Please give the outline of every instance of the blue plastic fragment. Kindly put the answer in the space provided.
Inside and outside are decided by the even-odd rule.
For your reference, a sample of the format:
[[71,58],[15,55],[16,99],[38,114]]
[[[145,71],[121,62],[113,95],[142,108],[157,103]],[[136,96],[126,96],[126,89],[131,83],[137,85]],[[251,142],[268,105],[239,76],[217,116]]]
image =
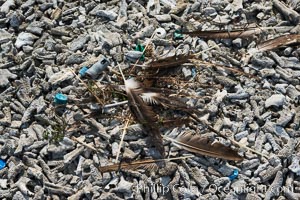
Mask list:
[[66,95],[59,93],[57,93],[54,98],[54,103],[59,104],[66,104],[68,99]]
[[110,63],[108,59],[104,57],[101,57],[98,61],[91,66],[86,72],[86,74],[92,78],[92,79],[96,79],[99,75],[100,74],[105,70],[109,67],[108,66]]
[[192,77],[194,78],[195,77],[197,73],[195,68],[192,68],[191,72],[192,70]]
[[79,70],[79,74],[82,76],[84,76],[86,72],[88,69],[89,68],[85,66],[83,67]]
[[237,178],[239,173],[240,172],[236,169],[234,169],[232,173],[229,177],[229,178],[231,181]]
[[6,166],[6,162],[4,160],[0,159],[0,170],[1,170]]

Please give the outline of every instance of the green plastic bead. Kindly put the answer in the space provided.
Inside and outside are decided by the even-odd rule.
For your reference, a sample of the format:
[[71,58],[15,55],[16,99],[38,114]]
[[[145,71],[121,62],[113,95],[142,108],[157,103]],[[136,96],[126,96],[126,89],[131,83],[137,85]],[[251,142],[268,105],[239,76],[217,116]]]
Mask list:
[[[143,52],[145,48],[143,45],[139,44],[137,44],[135,50],[138,51]],[[144,54],[143,54],[140,59],[142,61],[146,60],[145,59],[145,58]]]
[[178,40],[183,39],[183,36],[180,30],[175,30],[174,35],[173,33],[174,40]]

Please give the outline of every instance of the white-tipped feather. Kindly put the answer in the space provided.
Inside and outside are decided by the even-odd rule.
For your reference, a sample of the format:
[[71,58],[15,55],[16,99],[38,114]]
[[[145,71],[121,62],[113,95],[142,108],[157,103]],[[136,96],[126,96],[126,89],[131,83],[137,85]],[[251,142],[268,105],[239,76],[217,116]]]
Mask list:
[[126,90],[131,89],[136,89],[140,87],[140,85],[137,81],[132,78],[132,79],[125,80],[125,84]]
[[162,158],[163,156],[164,158],[165,151],[164,153],[164,148],[161,135],[159,129],[156,124],[157,120],[157,117],[152,108],[144,101],[142,97],[141,97],[143,93],[145,93],[144,89],[141,86],[141,84],[133,79],[128,79],[130,80],[125,80],[125,86],[128,99],[129,108],[136,118],[137,121],[143,125],[143,126],[149,134],[152,140],[152,142],[156,147],[160,153]]
[[190,152],[196,153],[202,155],[214,157],[219,158],[236,161],[240,161],[243,159],[238,153],[238,151],[232,149],[218,142],[211,142],[209,138],[196,134],[191,133],[193,132],[185,132],[180,134],[175,138],[175,139],[164,136],[165,139],[172,141],[175,145],[184,149]]
[[156,97],[160,94],[157,93],[150,92],[148,93],[142,93],[141,98],[142,96],[143,101],[144,101],[151,104],[158,104],[160,103],[156,101],[155,98]]

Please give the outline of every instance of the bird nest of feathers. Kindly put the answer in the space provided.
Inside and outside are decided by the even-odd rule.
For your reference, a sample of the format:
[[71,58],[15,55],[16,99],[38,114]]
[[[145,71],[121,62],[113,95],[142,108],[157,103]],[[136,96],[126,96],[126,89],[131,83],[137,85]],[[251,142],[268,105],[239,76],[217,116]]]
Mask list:
[[[108,108],[107,104],[116,98],[128,105],[128,110],[120,109],[113,113],[108,114],[103,112],[92,112],[85,116],[96,118],[100,116],[110,118],[119,119],[125,123],[119,145],[118,153],[113,164],[99,167],[101,172],[106,172],[127,169],[137,169],[141,168],[149,170],[154,170],[171,160],[184,159],[191,156],[183,157],[171,157],[165,149],[166,144],[172,144],[194,155],[208,156],[233,161],[239,161],[243,160],[242,153],[238,151],[241,147],[260,156],[268,157],[257,151],[237,142],[232,138],[215,129],[213,125],[209,122],[211,118],[209,109],[194,104],[190,105],[188,101],[201,101],[205,103],[212,100],[212,94],[223,87],[222,84],[217,84],[212,81],[202,82],[203,77],[209,79],[210,71],[225,71],[233,75],[239,75],[259,80],[259,77],[245,72],[240,68],[230,67],[211,62],[205,61],[199,58],[202,52],[157,57],[147,43],[142,53],[146,57],[146,62],[142,63],[138,58],[136,63],[129,68],[123,69],[121,65],[118,63],[119,70],[111,69],[114,74],[113,79],[120,84],[115,85],[111,84],[104,84],[100,85],[94,80],[85,83],[79,78],[85,85],[89,92],[101,108]],[[143,131],[149,138],[147,145],[154,147],[157,152],[156,157],[148,158],[140,158],[136,160],[126,160],[122,159],[122,145],[124,137],[129,124],[137,121],[142,127]],[[186,32],[182,31],[182,34],[201,37],[207,39],[224,39],[249,38],[266,30],[263,28],[248,28],[248,29],[228,31],[200,31]],[[298,35],[286,35],[269,40],[260,43],[240,58],[244,57],[244,65],[248,61],[255,52],[262,52],[272,50],[282,46],[294,44],[298,42]],[[175,136],[168,136],[164,134],[165,130],[171,127],[182,127],[180,126],[190,127]],[[186,80],[181,71],[183,66],[194,67],[194,71],[190,80]],[[208,92],[204,94],[197,92],[198,88],[206,88]],[[207,51],[220,46],[216,45],[204,50]],[[230,141],[229,145],[221,141],[223,140]],[[156,57],[156,59],[147,59],[148,56]],[[202,73],[201,69],[209,69]],[[206,133],[213,133],[214,137]]]

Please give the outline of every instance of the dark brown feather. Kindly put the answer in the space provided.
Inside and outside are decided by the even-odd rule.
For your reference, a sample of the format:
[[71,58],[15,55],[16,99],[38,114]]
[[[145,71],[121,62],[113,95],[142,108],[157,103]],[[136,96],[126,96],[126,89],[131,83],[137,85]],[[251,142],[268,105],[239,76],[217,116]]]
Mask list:
[[162,94],[160,94],[157,96],[153,98],[163,106],[167,108],[173,109],[176,110],[189,110],[192,108],[190,108],[186,105],[187,104],[178,99],[180,98],[165,96]]
[[147,159],[147,160],[134,161],[129,163],[125,163],[125,162],[120,164],[116,164],[100,167],[99,170],[102,173],[116,171],[120,169],[126,170],[130,170],[145,169],[145,170],[154,171],[158,169],[160,165],[158,164],[163,161],[159,161],[151,159]]
[[190,32],[182,32],[183,34],[187,34],[191,36],[196,36],[207,39],[227,39],[244,38],[248,38],[252,37],[256,34],[262,33],[261,32],[262,30],[258,28],[251,28],[247,29],[241,29],[229,31],[230,30],[220,31],[218,30],[202,31],[199,30]]
[[284,46],[293,44],[300,43],[300,35],[298,34],[294,34],[296,35],[286,35],[282,36],[269,40],[266,41],[258,45],[257,48],[260,51],[267,51],[271,50]]
[[166,94],[168,95],[177,93],[177,90],[175,90],[167,88],[150,87],[149,87],[144,87],[144,91],[146,92],[161,93]]
[[180,66],[181,64],[188,63],[190,58],[191,59],[195,56],[191,55],[176,55],[174,56],[168,57],[154,61],[151,62],[146,65],[149,66],[145,69],[166,69]]
[[[190,114],[194,113],[198,115],[202,115],[206,113],[206,111],[200,111],[197,109],[192,107],[188,107],[187,104],[182,101],[181,100],[180,98],[173,96],[168,96],[163,93],[154,92],[156,93],[151,93],[151,98],[143,98],[144,100],[145,101],[149,103],[155,103],[161,105],[165,108],[183,111]],[[142,96],[145,97],[147,93],[143,93]]]
[[244,75],[248,77],[258,79],[258,77],[256,77],[253,75],[249,73],[247,73],[239,69],[234,68],[225,66],[226,65],[222,65],[214,63],[204,61],[197,59],[191,59],[190,61],[197,66],[210,67],[214,67],[224,69],[232,72],[235,73]]
[[189,124],[192,120],[189,118],[175,118],[177,119],[164,120],[159,122],[159,124],[165,127],[180,127],[178,126]]
[[219,158],[225,159],[227,160],[240,161],[244,158],[238,155],[237,151],[234,150],[229,147],[217,142],[216,143],[212,143],[207,137],[201,137],[201,135],[194,135],[190,133],[184,133],[179,135],[176,139],[172,139],[172,142],[178,146],[181,147],[186,150],[197,154]]
[[141,97],[140,95],[143,93],[143,90],[138,82],[132,79],[125,81],[126,93],[127,93],[129,106],[131,111],[134,115],[137,121],[142,124],[145,129],[148,133],[153,143],[161,154],[163,158],[165,154],[162,137],[160,133],[159,129],[157,125],[157,118],[151,107],[147,105]]

